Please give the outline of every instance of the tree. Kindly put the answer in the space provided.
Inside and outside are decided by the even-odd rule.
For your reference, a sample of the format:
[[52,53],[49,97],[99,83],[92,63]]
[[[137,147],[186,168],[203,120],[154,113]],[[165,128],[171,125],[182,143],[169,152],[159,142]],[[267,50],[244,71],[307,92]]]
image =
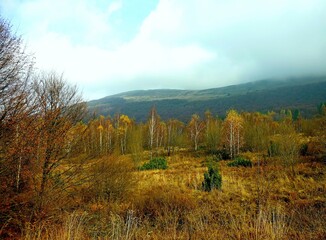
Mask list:
[[132,124],[132,122],[130,118],[126,115],[122,115],[124,114],[120,115],[119,126],[119,127],[117,130],[119,134],[120,140],[120,148],[121,154],[125,154],[127,149],[127,136],[129,128]]
[[105,122],[106,141],[106,153],[109,154],[112,152],[113,146],[113,141],[114,133],[115,129],[114,129],[112,121],[108,116]]
[[246,113],[242,114],[244,121],[244,125],[243,129],[244,133],[244,145],[245,149],[250,151],[257,152],[262,152],[267,150],[272,132],[272,127],[273,119],[271,114],[262,114],[257,112],[255,113]]
[[318,110],[319,115],[324,116],[326,115],[326,102],[323,102],[319,104],[317,108]]
[[153,149],[155,138],[157,135],[158,128],[160,120],[160,118],[158,114],[157,113],[155,106],[153,106],[150,111],[150,112],[147,124],[148,124],[149,140],[149,148],[151,152],[151,160],[153,156]]
[[[34,145],[33,138],[34,130],[33,123],[35,119],[31,116],[34,110],[34,106],[32,101],[29,81],[33,67],[33,58],[25,52],[22,39],[13,32],[10,23],[3,20],[0,15],[0,183],[0,193],[1,197],[0,208],[0,239],[2,236],[1,232],[5,229],[7,221],[12,218],[19,219],[23,219],[22,203],[21,196],[30,191],[30,161],[31,149]],[[13,216],[18,207],[21,214],[20,218]]]
[[199,142],[202,135],[203,131],[205,127],[205,122],[200,119],[199,115],[195,114],[193,114],[191,119],[188,125],[190,132],[191,139],[193,142],[194,146],[194,150],[197,151],[198,149]]
[[212,116],[211,112],[207,111],[205,113],[205,123],[206,121],[205,136],[206,145],[208,149],[209,150],[216,150],[220,144],[221,136],[221,120]]
[[43,73],[37,76],[36,77],[33,83],[33,88],[37,104],[38,102],[36,115],[40,118],[38,135],[40,139],[42,139],[39,153],[38,154],[41,178],[39,180],[39,186],[37,186],[38,198],[38,207],[40,211],[43,207],[45,197],[50,190],[52,191],[55,184],[52,177],[54,173],[58,168],[62,162],[68,155],[66,139],[70,129],[78,122],[81,121],[86,109],[81,97],[78,92],[77,88],[70,86],[63,80],[63,76],[60,76],[52,72],[50,73]]
[[23,43],[21,38],[12,33],[11,26],[9,23],[0,18],[0,89],[0,124],[6,119],[12,118],[16,115],[23,111],[26,104],[25,94],[27,94],[28,81],[30,77],[33,65],[32,58],[25,51],[22,45]]
[[142,124],[136,125],[136,124],[132,126],[130,130],[130,134],[128,147],[129,151],[132,155],[133,160],[136,166],[138,166],[139,162],[141,162],[143,157],[143,126]]
[[277,148],[277,154],[281,159],[284,165],[284,166],[292,168],[291,169],[292,175],[295,175],[295,172],[294,167],[298,160],[300,147],[301,138],[300,134],[296,133],[296,132],[293,125],[289,123],[285,122],[283,122],[279,125],[278,130],[278,134],[276,134],[272,137],[272,141],[276,144]]
[[235,155],[238,155],[240,151],[240,148],[243,144],[243,119],[235,110],[232,110],[228,111],[227,116],[224,122],[223,126],[225,142],[228,146],[231,158],[233,159]]
[[99,138],[100,152],[102,155],[103,151],[103,130],[104,130],[103,126],[104,118],[105,120],[104,116],[100,115],[99,120],[99,126],[97,128],[99,132]]
[[172,150],[172,152],[174,152],[174,148],[176,147],[178,143],[178,139],[183,133],[184,124],[178,120],[174,119],[171,119],[167,121],[167,143],[168,155],[170,155]]

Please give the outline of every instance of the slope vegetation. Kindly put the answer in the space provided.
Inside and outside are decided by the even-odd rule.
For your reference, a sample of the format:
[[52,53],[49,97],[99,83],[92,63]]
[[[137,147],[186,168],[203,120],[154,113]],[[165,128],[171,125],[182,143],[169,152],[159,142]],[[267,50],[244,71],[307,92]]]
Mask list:
[[126,114],[138,121],[145,121],[148,116],[149,109],[155,105],[162,119],[176,118],[186,122],[192,114],[197,113],[202,115],[207,109],[216,114],[223,116],[228,109],[233,108],[239,111],[261,111],[259,112],[273,111],[277,112],[283,109],[298,109],[304,117],[310,117],[316,113],[316,106],[320,103],[326,101],[326,77],[311,77],[309,78],[297,78],[282,80],[264,80],[219,88],[200,90],[177,90],[173,89],[149,90],[142,90],[127,92],[88,102],[89,110],[92,113],[100,114],[105,116],[109,115],[113,116],[116,112]]

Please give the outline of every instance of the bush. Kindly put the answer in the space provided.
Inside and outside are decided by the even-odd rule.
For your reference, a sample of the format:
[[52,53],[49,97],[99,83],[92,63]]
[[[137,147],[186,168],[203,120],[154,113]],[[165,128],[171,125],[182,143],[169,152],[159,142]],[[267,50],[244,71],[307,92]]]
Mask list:
[[150,222],[157,227],[164,229],[168,227],[173,227],[170,225],[176,225],[180,227],[185,224],[187,216],[197,208],[196,200],[181,189],[177,188],[173,185],[154,185],[148,189],[143,191],[141,195],[134,199],[135,209],[137,209],[137,213],[139,218],[144,218]]
[[212,150],[211,150],[206,153],[214,156],[216,157],[214,158],[221,160],[225,160],[230,159],[230,155],[227,150],[223,148],[224,149]]
[[252,167],[252,163],[251,160],[250,160],[243,158],[237,158],[233,161],[228,163],[227,166],[232,167],[237,167],[241,166],[246,167]]
[[159,157],[151,159],[148,163],[143,164],[143,166],[139,167],[139,170],[144,170],[161,169],[167,169],[168,165],[167,167],[167,162],[165,158],[161,157]]
[[222,185],[222,179],[221,175],[220,175],[217,167],[213,168],[212,164],[208,167],[208,171],[204,173],[204,180],[202,184],[203,190],[208,192],[214,189],[214,188],[219,189],[221,189]]
[[85,203],[94,201],[94,199],[99,200],[115,200],[120,199],[127,198],[129,194],[134,187],[137,181],[133,173],[134,168],[132,163],[126,159],[122,158],[110,157],[105,157],[98,160],[90,166],[89,172],[85,173],[89,181],[84,183],[84,185],[81,190],[81,197]]

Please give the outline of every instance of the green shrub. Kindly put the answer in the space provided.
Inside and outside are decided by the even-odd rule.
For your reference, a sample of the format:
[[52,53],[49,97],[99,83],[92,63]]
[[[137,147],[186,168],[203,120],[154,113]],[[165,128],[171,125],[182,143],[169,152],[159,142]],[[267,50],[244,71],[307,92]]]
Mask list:
[[237,158],[233,161],[228,163],[227,166],[232,167],[237,167],[241,166],[246,167],[252,167],[252,163],[251,160],[250,160],[243,158]]
[[208,192],[214,189],[214,188],[219,189],[221,189],[222,185],[222,178],[219,172],[217,167],[214,168],[211,164],[208,168],[208,171],[204,173],[204,180],[202,183],[203,190]]
[[212,150],[208,151],[207,152],[208,155],[212,155],[216,157],[219,160],[225,160],[230,159],[230,155],[226,149],[220,149],[216,150]]
[[148,163],[144,163],[140,168],[139,166],[139,170],[144,170],[161,169],[167,169],[167,162],[165,158],[162,157],[159,157],[151,159]]

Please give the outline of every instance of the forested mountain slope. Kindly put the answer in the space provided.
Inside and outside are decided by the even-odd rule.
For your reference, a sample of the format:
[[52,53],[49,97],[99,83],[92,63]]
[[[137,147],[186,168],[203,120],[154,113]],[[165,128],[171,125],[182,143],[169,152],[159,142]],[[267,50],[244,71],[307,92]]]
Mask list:
[[203,114],[206,110],[210,110],[214,114],[224,116],[226,111],[231,108],[237,109],[239,111],[261,111],[259,112],[273,111],[277,112],[283,109],[298,109],[304,117],[309,117],[317,113],[317,105],[326,101],[326,77],[307,77],[305,78],[297,78],[282,80],[264,80],[219,88],[200,90],[177,90],[173,89],[151,90],[142,90],[127,92],[88,102],[89,112],[106,116],[109,115],[113,116],[116,112],[126,114],[138,121],[145,121],[148,116],[149,109],[155,105],[162,119],[176,118],[183,121],[187,121],[193,113]]

